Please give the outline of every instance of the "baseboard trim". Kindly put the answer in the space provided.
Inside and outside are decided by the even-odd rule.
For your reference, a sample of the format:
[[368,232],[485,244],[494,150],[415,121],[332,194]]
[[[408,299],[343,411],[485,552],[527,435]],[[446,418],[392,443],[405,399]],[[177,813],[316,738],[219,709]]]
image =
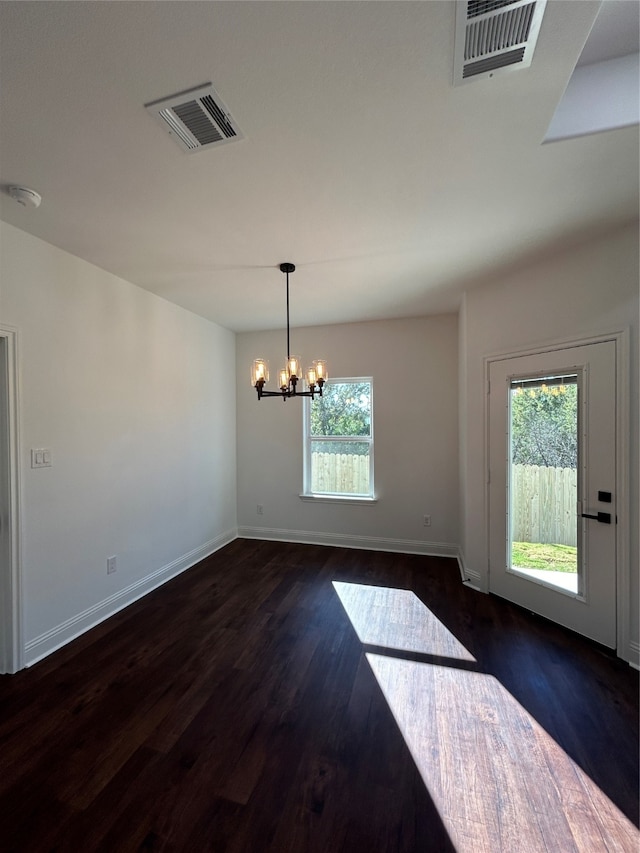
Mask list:
[[349,534],[343,534],[269,528],[239,527],[238,534],[239,538],[321,545],[366,550],[388,551],[392,552],[457,558],[459,550],[457,545],[445,543],[395,539],[365,536],[356,536]]
[[[311,544],[369,550],[376,550],[430,556],[442,556],[457,559],[463,585],[483,593],[480,573],[469,569],[465,564],[464,556],[459,546],[446,543],[431,542],[282,529],[241,527],[226,532],[148,575],[26,643],[24,649],[25,666],[30,667],[94,627],[238,538]],[[630,640],[626,660],[635,670],[640,670],[640,644]]]
[[233,529],[222,534],[135,582],[26,643],[24,650],[25,667],[29,667],[46,657],[84,633],[146,595],[169,580],[190,568],[203,559],[231,542],[237,538],[237,531]]
[[628,645],[629,652],[627,660],[630,666],[637,670],[640,670],[640,644],[631,640]]
[[482,581],[480,573],[469,568],[466,564],[462,550],[458,546],[456,555],[460,570],[462,582],[466,586],[480,592],[485,592],[482,588]]

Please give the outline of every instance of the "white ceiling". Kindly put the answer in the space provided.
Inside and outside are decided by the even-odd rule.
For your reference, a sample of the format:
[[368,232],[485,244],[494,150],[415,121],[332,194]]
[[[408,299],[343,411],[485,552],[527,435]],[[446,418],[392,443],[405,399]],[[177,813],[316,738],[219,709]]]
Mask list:
[[[542,146],[544,135],[598,14],[599,1],[549,0],[531,68],[453,88],[454,2],[190,2],[0,2],[0,218],[235,331],[283,327],[285,285],[277,264],[288,259],[298,265],[292,281],[292,325],[321,324],[444,312],[457,309],[461,292],[504,268],[571,241],[615,227],[638,217],[638,127],[632,127]],[[144,103],[211,81],[246,137],[242,141],[186,155],[144,109]],[[34,188],[44,197],[39,210],[25,209],[6,196],[6,187],[18,183]],[[608,50],[624,50],[607,27]],[[637,3],[607,1],[625,11]]]
[[578,65],[592,64],[624,56],[638,52],[640,21],[640,4],[635,0],[605,0],[600,7],[597,17],[578,61]]

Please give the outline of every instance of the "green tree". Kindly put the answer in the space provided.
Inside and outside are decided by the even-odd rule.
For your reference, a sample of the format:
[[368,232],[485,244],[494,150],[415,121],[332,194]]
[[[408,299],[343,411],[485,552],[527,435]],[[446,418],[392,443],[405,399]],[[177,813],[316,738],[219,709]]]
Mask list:
[[[315,437],[330,436],[371,436],[371,386],[369,382],[355,382],[353,383],[326,383],[322,398],[317,398],[311,405],[310,415],[311,435]],[[361,443],[345,442],[345,448],[341,443],[332,442],[332,452],[343,453],[367,453],[367,447]]]
[[513,389],[511,396],[512,463],[552,467],[577,467],[577,384],[548,385],[541,382],[540,386]]

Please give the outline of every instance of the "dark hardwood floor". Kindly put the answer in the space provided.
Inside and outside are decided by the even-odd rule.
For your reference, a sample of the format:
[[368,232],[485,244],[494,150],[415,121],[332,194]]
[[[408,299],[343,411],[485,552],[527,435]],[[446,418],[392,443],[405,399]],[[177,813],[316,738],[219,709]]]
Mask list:
[[0,679],[0,850],[27,853],[50,851],[211,851],[299,853],[394,853],[424,851],[549,851],[638,851],[638,674],[601,648],[501,600],[464,588],[453,560],[312,546],[238,540],[30,669]]

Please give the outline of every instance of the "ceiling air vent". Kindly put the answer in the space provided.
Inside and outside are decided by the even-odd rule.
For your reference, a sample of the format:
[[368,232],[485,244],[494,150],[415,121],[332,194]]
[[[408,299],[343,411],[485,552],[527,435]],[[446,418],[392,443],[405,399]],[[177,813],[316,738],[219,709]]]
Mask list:
[[210,83],[145,105],[146,110],[157,119],[184,151],[191,153],[241,139],[243,135],[233,120],[222,100]]
[[456,0],[456,20],[454,86],[474,79],[492,77],[497,73],[530,67],[543,15],[547,0]]

